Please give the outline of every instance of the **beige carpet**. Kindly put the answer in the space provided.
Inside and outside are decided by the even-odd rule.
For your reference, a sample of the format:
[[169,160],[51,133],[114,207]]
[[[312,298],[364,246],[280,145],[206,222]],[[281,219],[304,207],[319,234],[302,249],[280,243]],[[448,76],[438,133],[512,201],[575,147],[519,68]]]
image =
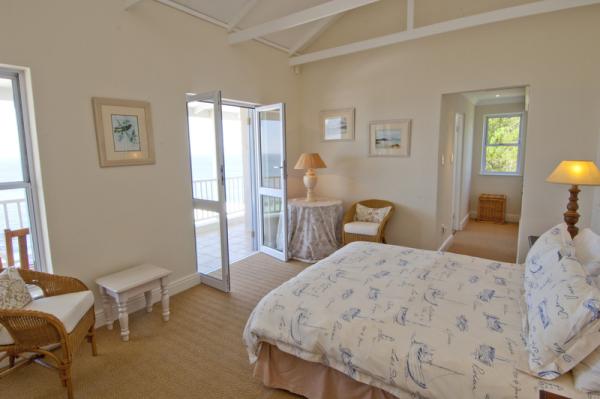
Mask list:
[[517,254],[518,224],[513,223],[499,224],[488,222],[478,222],[474,220],[469,220],[464,230],[456,232],[452,246],[447,250],[450,252],[473,256],[505,262],[515,263]]
[[[286,392],[266,388],[252,377],[252,371],[242,340],[242,330],[251,311],[261,297],[302,270],[306,265],[299,262],[283,263],[263,254],[258,254],[234,264],[231,269],[232,292],[228,294],[200,285],[171,298],[171,320],[163,324],[160,314],[160,305],[156,303],[154,313],[138,312],[130,316],[131,342],[125,343],[120,341],[117,322],[112,332],[104,328],[98,330],[99,357],[92,357],[88,343],[82,345],[74,360],[73,375],[75,398],[204,398],[269,399],[298,398]],[[66,392],[62,387],[56,373],[34,364],[21,369],[0,381],[0,398],[66,398]]]

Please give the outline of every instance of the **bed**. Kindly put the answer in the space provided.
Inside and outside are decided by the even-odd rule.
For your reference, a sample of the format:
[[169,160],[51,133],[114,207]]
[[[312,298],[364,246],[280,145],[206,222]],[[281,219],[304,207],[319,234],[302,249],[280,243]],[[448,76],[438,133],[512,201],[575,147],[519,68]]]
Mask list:
[[497,262],[474,257],[373,243],[356,242],[344,247],[272,291],[259,302],[249,318],[244,333],[244,340],[257,375],[265,385],[288,390],[311,398],[379,398],[383,399],[446,398],[538,398],[542,389],[574,399],[595,398],[574,388],[570,372],[550,381],[528,374],[522,319],[525,315],[523,296],[523,265]]

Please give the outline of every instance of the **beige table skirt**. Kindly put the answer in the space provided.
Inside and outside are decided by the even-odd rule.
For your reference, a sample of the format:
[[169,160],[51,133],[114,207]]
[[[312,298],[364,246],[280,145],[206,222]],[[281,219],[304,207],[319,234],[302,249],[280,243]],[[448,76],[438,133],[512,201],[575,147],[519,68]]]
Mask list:
[[391,394],[378,388],[359,382],[333,369],[319,363],[310,362],[281,351],[277,347],[263,342],[254,371],[254,376],[260,380],[266,386],[284,390],[313,399],[398,399]]

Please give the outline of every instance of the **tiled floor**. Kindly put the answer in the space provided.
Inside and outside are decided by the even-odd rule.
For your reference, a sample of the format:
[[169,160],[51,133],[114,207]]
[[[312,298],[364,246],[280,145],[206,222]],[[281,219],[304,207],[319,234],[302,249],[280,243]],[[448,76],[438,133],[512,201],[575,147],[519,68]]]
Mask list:
[[[221,268],[220,243],[220,235],[217,223],[209,225],[196,227],[196,238],[198,262],[198,270],[202,273],[208,274]],[[246,231],[245,225],[243,219],[230,220],[228,227],[229,252],[230,264],[248,256],[255,252],[251,233]]]

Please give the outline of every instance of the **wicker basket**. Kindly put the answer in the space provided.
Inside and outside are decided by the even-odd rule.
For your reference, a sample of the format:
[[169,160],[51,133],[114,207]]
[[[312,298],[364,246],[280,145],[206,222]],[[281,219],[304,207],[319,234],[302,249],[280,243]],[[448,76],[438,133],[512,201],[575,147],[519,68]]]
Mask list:
[[478,215],[478,221],[489,221],[497,223],[505,223],[506,195],[492,194],[482,194],[479,196]]

